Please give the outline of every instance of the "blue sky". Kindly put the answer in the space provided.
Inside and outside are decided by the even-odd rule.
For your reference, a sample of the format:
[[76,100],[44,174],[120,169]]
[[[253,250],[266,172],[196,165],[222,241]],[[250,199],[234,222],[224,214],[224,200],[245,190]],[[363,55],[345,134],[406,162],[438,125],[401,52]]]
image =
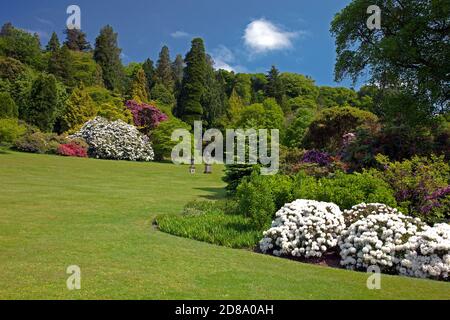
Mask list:
[[[66,9],[70,4],[77,4],[81,9],[82,27],[92,44],[102,26],[109,24],[119,33],[119,43],[123,51],[123,63],[143,60],[149,57],[155,60],[162,45],[167,44],[173,58],[178,52],[184,56],[189,49],[191,39],[196,36],[203,37],[207,50],[215,59],[217,66],[241,72],[266,72],[274,63],[280,70],[301,73],[313,77],[319,85],[339,85],[334,82],[333,72],[335,57],[334,41],[329,32],[330,23],[334,15],[348,4],[351,0],[282,0],[278,1],[258,0],[130,0],[126,1],[104,0],[81,0],[69,1],[45,0],[35,1],[16,0],[0,2],[0,23],[11,21],[15,26],[41,34],[41,43],[46,44],[52,31],[56,31],[61,39],[67,18]],[[349,82],[339,83],[348,86]]]

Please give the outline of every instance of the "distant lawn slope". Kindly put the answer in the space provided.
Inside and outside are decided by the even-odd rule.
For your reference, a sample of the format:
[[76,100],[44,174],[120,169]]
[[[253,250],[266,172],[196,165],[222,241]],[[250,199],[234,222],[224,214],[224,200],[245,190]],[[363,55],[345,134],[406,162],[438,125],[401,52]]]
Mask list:
[[[450,283],[389,276],[382,276],[382,289],[373,291],[366,289],[367,274],[303,264],[288,260],[257,254],[244,250],[235,250],[172,236],[155,230],[152,226],[153,218],[161,213],[178,214],[186,202],[196,199],[207,198],[213,199],[224,195],[221,169],[214,167],[214,175],[199,174],[189,175],[187,167],[178,167],[171,164],[118,162],[15,153],[7,151],[0,154],[0,299],[355,299],[450,299]],[[79,265],[82,273],[81,291],[69,291],[66,287],[66,268],[70,265]]]

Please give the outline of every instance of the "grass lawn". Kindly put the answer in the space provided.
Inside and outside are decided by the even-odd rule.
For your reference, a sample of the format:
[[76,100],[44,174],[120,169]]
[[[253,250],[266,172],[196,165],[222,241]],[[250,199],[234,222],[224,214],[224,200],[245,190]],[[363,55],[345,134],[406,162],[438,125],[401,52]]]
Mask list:
[[[223,197],[224,193],[220,170],[216,166],[213,175],[189,175],[187,167],[178,167],[171,164],[118,162],[15,153],[7,151],[0,154],[0,299],[246,299],[365,299],[450,298],[450,283],[391,276],[382,276],[382,290],[371,291],[366,288],[366,274],[303,264],[289,260],[221,247],[169,235],[155,230],[152,226],[153,218],[161,214],[178,214],[185,203],[194,199]],[[66,289],[66,268],[70,265],[80,265],[82,274],[82,290],[70,291]]]

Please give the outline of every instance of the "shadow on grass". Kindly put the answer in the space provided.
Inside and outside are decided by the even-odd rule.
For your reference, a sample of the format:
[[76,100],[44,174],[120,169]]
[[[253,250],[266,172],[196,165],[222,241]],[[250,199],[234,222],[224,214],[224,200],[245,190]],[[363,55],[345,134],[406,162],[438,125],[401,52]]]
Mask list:
[[224,188],[220,188],[215,187],[211,188],[194,188],[197,190],[205,191],[211,194],[207,195],[200,195],[200,197],[206,199],[211,200],[215,200],[224,199],[226,196],[226,191]]
[[7,149],[4,149],[0,148],[0,155],[8,155],[12,153]]

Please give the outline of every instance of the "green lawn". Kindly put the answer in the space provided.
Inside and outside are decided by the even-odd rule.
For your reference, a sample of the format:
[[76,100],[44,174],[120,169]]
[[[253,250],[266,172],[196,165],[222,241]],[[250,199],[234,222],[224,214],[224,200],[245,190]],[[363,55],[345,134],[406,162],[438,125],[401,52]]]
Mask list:
[[[178,167],[171,164],[115,162],[7,152],[0,155],[0,299],[266,299],[334,299],[373,298],[377,299],[436,298],[448,299],[450,295],[450,283],[430,281],[400,277],[382,276],[382,290],[374,291],[366,289],[366,274],[321,267],[253,253],[245,250],[235,250],[172,236],[155,230],[152,226],[153,218],[161,213],[178,214],[185,203],[194,199],[223,197],[224,193],[220,170],[216,166],[214,175],[189,175],[187,167]],[[80,265],[82,273],[82,289],[78,291],[67,291],[65,269],[70,265]]]

